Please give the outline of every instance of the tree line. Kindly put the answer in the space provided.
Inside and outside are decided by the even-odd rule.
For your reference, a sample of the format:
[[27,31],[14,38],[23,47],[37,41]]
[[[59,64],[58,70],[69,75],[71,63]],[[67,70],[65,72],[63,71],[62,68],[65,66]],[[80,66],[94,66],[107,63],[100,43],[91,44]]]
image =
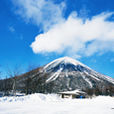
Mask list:
[[[37,66],[29,66],[27,70],[26,76],[23,75],[25,74],[21,74],[21,71],[19,66],[15,66],[15,67],[12,71],[8,66],[6,72],[7,72],[5,77],[3,80],[1,77],[2,77],[2,73],[0,69],[0,91],[2,93],[3,93],[4,96],[13,95],[11,96],[16,96],[17,91],[18,92],[21,92],[27,94],[38,92],[35,90],[37,90],[37,86],[40,87],[40,86],[42,82],[41,82],[42,80],[40,78],[33,83],[33,80],[31,76],[33,73],[31,73],[35,71],[33,70],[37,68]],[[21,81],[21,82],[18,81],[22,80]],[[22,88],[21,86],[22,83]]]

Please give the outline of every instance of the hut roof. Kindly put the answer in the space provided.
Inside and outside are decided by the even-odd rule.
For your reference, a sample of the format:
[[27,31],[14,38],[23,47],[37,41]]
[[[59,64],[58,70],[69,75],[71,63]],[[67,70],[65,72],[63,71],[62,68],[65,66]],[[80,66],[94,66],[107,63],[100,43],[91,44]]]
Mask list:
[[77,90],[70,91],[60,92],[57,94],[69,94],[70,96],[70,94],[74,95],[85,94],[86,94],[86,93],[82,91],[77,89]]

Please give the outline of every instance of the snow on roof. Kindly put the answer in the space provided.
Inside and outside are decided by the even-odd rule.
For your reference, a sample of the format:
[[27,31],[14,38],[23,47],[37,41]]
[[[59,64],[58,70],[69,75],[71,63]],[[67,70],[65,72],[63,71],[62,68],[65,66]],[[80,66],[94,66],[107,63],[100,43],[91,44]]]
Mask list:
[[86,93],[82,91],[77,89],[77,90],[70,91],[60,92],[57,94],[68,94],[71,95],[69,94],[79,95],[80,93],[84,94]]

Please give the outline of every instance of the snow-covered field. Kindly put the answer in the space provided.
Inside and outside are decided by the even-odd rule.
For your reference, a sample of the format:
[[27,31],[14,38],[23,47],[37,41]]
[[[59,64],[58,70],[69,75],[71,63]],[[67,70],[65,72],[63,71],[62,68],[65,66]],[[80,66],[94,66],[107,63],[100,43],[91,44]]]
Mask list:
[[31,95],[19,97],[1,97],[0,100],[0,114],[114,114],[114,98],[110,97],[106,96],[108,97],[101,96],[91,99],[62,99],[59,97],[55,95],[51,95],[37,94],[33,94]]

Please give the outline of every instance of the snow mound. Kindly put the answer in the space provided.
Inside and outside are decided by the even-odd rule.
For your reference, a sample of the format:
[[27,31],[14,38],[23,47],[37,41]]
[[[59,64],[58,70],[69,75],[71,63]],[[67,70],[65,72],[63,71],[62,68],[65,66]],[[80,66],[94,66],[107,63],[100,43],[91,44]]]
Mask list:
[[39,94],[31,94],[33,95],[29,95],[20,97],[1,97],[0,100],[0,114],[114,114],[114,98],[107,96],[101,96],[91,99],[62,99],[57,96],[58,95],[54,95],[48,94],[49,95]]
[[26,95],[28,96],[14,97],[15,96],[11,97],[6,97],[8,96],[4,97],[1,97],[0,99],[0,103],[3,102],[29,102],[30,101],[34,102],[41,101],[39,102],[47,101],[51,101],[58,100],[61,98],[55,94],[49,94],[45,95],[47,94],[35,93],[37,94]]

